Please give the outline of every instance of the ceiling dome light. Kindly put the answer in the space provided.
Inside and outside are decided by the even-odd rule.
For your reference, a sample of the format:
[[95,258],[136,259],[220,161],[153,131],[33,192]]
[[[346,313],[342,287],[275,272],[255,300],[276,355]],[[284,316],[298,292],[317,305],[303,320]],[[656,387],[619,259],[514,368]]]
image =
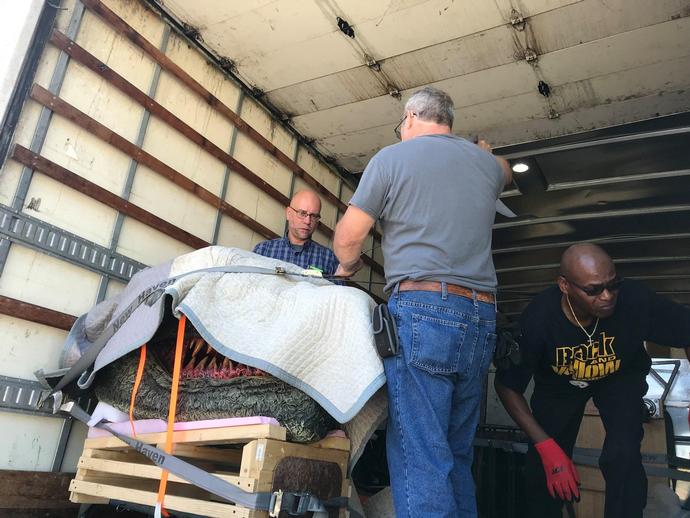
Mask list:
[[529,165],[528,165],[523,162],[520,162],[516,163],[512,166],[512,170],[517,173],[523,173],[529,170]]

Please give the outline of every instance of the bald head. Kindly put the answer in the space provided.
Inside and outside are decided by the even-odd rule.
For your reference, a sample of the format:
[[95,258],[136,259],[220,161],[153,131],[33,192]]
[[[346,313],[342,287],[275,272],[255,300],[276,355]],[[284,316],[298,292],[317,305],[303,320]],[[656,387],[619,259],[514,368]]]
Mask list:
[[302,245],[308,241],[316,229],[320,219],[321,201],[317,193],[311,190],[301,190],[294,194],[289,205],[286,209],[286,217],[288,224],[288,237],[291,243],[298,245]]
[[568,278],[578,278],[583,274],[598,272],[606,273],[614,266],[611,258],[602,248],[597,245],[589,243],[582,243],[570,246],[562,255],[560,266],[560,270],[561,274]]
[[[294,194],[291,200],[290,204],[295,208],[300,208],[302,204],[308,205],[312,208],[316,208],[315,212],[319,213],[321,208],[321,201],[319,197],[315,191],[311,190],[301,190]],[[307,212],[312,212],[311,210]]]
[[558,283],[564,299],[575,314],[582,319],[597,317],[605,318],[613,313],[617,301],[618,289],[615,283],[616,275],[615,266],[610,256],[599,246],[588,243],[572,245],[562,255],[560,266],[560,276]]

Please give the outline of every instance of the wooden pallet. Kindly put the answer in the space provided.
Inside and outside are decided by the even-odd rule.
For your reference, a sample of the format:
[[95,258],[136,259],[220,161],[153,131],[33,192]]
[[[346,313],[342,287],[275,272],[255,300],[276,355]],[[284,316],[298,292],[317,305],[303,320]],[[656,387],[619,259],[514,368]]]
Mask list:
[[[293,491],[308,490],[321,497],[348,496],[350,487],[347,472],[350,443],[346,438],[331,437],[309,445],[285,442],[285,428],[268,424],[255,425],[174,432],[174,454],[249,492],[271,492],[279,489]],[[154,507],[162,470],[148,461],[145,457],[114,437],[87,438],[77,473],[70,485],[71,501],[77,503],[106,504],[113,500]],[[170,473],[165,503],[165,509],[210,517],[265,518],[268,512],[248,509],[222,500]],[[161,447],[166,433],[137,434],[137,439]],[[329,515],[342,518],[348,516],[347,510],[333,511]]]

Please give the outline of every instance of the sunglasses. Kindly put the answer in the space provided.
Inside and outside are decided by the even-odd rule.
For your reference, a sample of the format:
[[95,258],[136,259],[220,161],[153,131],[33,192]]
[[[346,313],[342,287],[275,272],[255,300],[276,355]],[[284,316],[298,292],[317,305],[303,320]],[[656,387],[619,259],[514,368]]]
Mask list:
[[606,283],[589,286],[582,286],[574,282],[566,277],[562,275],[565,280],[579,289],[589,296],[599,296],[605,290],[610,292],[614,292],[619,290],[622,284],[624,279],[620,277],[616,276],[611,280]]

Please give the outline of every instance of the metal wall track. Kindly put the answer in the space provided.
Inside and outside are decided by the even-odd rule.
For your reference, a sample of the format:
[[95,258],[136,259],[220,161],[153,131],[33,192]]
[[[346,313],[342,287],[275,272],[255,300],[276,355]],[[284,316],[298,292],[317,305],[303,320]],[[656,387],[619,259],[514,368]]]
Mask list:
[[46,409],[37,409],[37,404],[41,394],[45,389],[39,382],[4,376],[0,376],[0,407],[4,410],[13,410],[22,411],[33,414],[39,414],[52,416],[52,412]]
[[110,250],[106,247],[97,244],[23,213],[16,212],[7,206],[0,204],[0,239],[4,239],[21,244],[86,268],[95,272],[127,283],[135,273],[148,266]]
[[[39,415],[64,419],[66,415],[60,414],[53,414],[52,409],[47,405],[38,408],[38,402],[42,393],[46,392],[47,389],[39,382],[30,380],[5,376],[0,375],[0,408],[4,411],[11,411],[33,415]],[[87,395],[84,395],[77,399],[79,405],[86,410],[91,411],[96,401]]]

